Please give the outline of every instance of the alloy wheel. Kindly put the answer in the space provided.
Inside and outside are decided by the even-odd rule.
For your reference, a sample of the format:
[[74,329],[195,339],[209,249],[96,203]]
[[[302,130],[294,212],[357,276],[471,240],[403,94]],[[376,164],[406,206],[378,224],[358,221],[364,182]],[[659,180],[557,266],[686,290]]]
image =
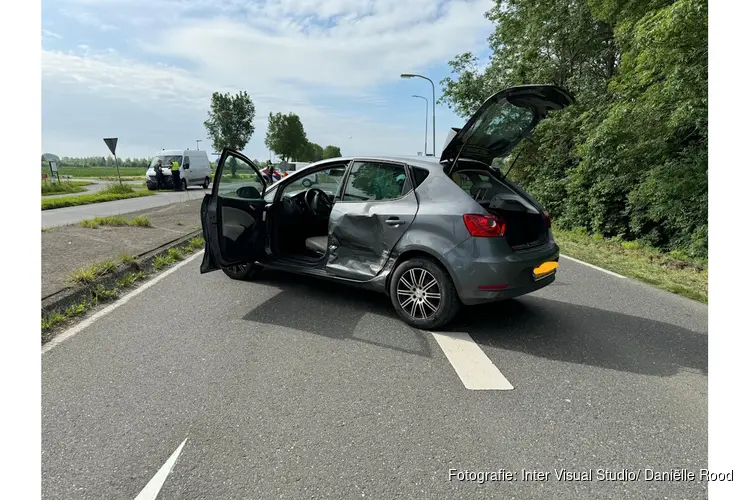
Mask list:
[[441,300],[441,290],[437,279],[428,271],[422,268],[411,268],[404,273],[400,278],[397,287],[398,302],[402,309],[413,318],[418,319],[426,319],[436,314],[440,306]]

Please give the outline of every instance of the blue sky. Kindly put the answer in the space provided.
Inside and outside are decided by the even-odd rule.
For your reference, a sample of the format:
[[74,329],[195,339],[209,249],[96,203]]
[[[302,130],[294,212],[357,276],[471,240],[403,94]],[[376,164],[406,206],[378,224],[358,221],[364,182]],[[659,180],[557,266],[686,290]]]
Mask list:
[[[212,149],[203,126],[212,92],[246,90],[256,104],[255,132],[245,151],[251,158],[269,158],[264,142],[268,112],[295,112],[300,116],[310,141],[340,146],[344,155],[381,153],[413,155],[424,148],[424,101],[410,97],[416,93],[431,99],[430,83],[419,79],[403,80],[398,77],[402,72],[421,73],[434,80],[440,96],[439,81],[450,73],[447,62],[458,53],[469,51],[484,55],[492,25],[483,17],[493,0],[273,0],[45,0],[42,5],[42,138],[44,151],[64,156],[106,155],[103,136],[119,136],[118,156],[149,156],[161,148],[195,147],[196,139],[202,139],[201,149]],[[450,127],[464,123],[446,107],[437,106],[437,145],[438,153]]]

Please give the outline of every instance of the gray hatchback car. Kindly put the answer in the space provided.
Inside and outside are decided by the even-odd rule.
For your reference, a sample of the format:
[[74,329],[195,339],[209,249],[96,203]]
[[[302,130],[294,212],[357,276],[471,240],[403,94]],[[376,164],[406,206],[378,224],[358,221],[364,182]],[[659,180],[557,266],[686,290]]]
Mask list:
[[452,129],[440,158],[375,156],[326,159],[267,186],[258,166],[237,151],[225,149],[218,164],[212,192],[203,199],[201,215],[206,248],[200,273],[221,269],[232,279],[253,280],[264,267],[341,282],[387,293],[398,315],[409,325],[424,329],[438,329],[452,320],[462,305],[473,305],[524,295],[554,282],[560,251],[552,236],[549,216],[535,199],[491,166],[495,158],[503,158],[551,112],[573,103],[572,95],[553,85],[526,85],[506,89],[490,97],[461,129]]

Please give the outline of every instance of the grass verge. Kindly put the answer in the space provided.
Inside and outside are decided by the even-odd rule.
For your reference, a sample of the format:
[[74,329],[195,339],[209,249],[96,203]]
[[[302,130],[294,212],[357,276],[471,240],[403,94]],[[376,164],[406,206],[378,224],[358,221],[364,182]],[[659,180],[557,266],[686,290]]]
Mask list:
[[95,217],[92,219],[86,219],[80,222],[80,226],[88,228],[97,228],[101,226],[124,227],[122,226],[141,227],[152,227],[152,225],[149,218],[144,216],[138,216],[131,219],[127,219],[122,216],[110,216],[106,217]]
[[[112,287],[106,287],[100,284],[89,288],[89,297],[80,302],[72,305],[62,311],[56,311],[42,315],[41,324],[43,339],[45,334],[83,314],[91,308],[99,304],[112,301],[121,296],[122,292],[148,277],[150,273],[143,270],[129,272],[120,277]],[[179,247],[169,249],[166,253],[155,258],[153,264],[154,269],[158,271],[167,267],[180,260],[184,259],[187,254],[193,253],[204,246],[204,241],[202,237],[195,237]],[[90,285],[96,279],[114,271],[119,265],[119,261],[110,259],[96,263],[78,270],[69,277],[71,281],[79,284]],[[135,258],[127,254],[122,254],[119,259],[122,263],[135,263]]]
[[132,186],[126,185],[113,184],[106,189],[96,193],[70,196],[66,196],[55,198],[42,199],[42,210],[46,210],[74,206],[105,202],[152,195],[156,194],[147,190],[135,190]]
[[693,259],[678,252],[665,253],[641,243],[606,238],[599,234],[589,235],[584,229],[564,230],[553,228],[553,234],[563,254],[629,277],[648,283],[657,287],[704,303],[708,303],[708,261]]
[[85,190],[84,186],[92,184],[90,182],[72,181],[66,181],[53,183],[43,182],[41,185],[41,192],[42,196],[46,196],[84,192]]

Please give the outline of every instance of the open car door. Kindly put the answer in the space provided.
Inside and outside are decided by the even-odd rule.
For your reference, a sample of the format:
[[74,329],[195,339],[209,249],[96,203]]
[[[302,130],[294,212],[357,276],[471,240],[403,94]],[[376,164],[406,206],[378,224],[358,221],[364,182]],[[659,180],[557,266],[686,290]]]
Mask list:
[[264,198],[266,186],[259,168],[250,160],[238,152],[230,149],[224,149],[216,170],[212,192],[204,197],[201,209],[201,219],[205,244],[205,252],[200,269],[201,274],[223,268],[261,261],[265,259],[266,222],[267,204]]

